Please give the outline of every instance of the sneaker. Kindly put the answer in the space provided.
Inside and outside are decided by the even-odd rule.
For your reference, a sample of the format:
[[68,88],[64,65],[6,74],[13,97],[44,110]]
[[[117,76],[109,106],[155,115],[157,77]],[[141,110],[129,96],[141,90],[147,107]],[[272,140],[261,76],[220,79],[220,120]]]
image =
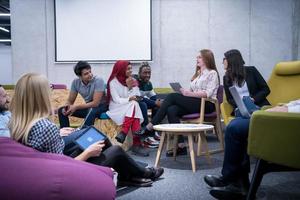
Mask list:
[[143,135],[149,136],[154,134],[155,131],[153,130],[149,130],[145,127],[144,126],[141,130],[140,134]]
[[160,141],[161,136],[160,133],[159,133],[155,131],[154,138],[155,140]]
[[158,148],[158,145],[153,145],[148,143],[144,141],[143,143],[143,147],[148,148],[153,148],[151,149]]
[[141,145],[133,145],[131,148],[131,150],[134,155],[146,157],[149,156],[149,150],[148,150]]
[[153,137],[147,137],[145,140],[146,142],[152,145],[159,145],[159,141],[155,140]]
[[[177,150],[176,156],[187,155],[187,147],[183,147],[183,148],[178,147]],[[168,150],[166,153],[166,157],[173,157],[173,150]]]
[[124,143],[124,142],[126,138],[126,134],[125,133],[121,131],[122,132],[119,132],[117,136],[114,138],[120,143]]

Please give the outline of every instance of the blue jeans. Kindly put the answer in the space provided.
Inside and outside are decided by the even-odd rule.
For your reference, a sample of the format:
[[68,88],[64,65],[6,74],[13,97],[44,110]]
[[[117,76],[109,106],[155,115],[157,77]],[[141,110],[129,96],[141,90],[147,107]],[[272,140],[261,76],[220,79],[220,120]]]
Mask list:
[[247,153],[247,143],[249,127],[250,119],[243,118],[237,117],[230,122],[226,128],[225,135],[225,148],[223,166],[222,170],[222,174],[225,179],[229,181],[235,181],[240,178],[246,177],[250,171],[250,164],[249,157]]
[[[86,118],[85,121],[84,126],[89,126],[94,125],[94,122],[97,117],[101,115],[101,113],[106,112],[108,109],[108,105],[106,104],[101,104],[97,107],[86,109],[77,110],[71,115],[73,116],[81,118]],[[60,128],[67,127],[71,126],[70,125],[69,121],[69,117],[64,115],[62,112],[63,107],[61,107],[60,109],[59,107],[58,114],[59,118]],[[89,113],[90,109],[92,109],[88,117],[87,114]],[[87,115],[87,119],[86,117]]]
[[142,124],[142,126],[146,126],[149,122],[148,117],[148,111],[146,110],[151,109],[152,109],[152,115],[153,117],[157,109],[156,103],[155,102],[157,98],[156,96],[157,95],[153,96],[149,99],[147,98],[143,98],[143,100],[139,101],[139,105],[142,112],[142,113],[144,120]]

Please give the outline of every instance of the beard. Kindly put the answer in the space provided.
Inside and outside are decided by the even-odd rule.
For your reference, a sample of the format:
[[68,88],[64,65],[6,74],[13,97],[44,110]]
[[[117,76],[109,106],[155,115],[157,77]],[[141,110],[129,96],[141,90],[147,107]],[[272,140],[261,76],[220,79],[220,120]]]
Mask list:
[[6,104],[2,105],[0,105],[0,113],[7,111],[8,111],[8,105]]

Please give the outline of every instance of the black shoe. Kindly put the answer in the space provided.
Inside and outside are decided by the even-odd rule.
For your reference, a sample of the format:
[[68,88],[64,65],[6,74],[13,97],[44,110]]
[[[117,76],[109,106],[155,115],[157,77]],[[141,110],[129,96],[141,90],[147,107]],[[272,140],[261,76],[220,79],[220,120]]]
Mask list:
[[139,134],[141,135],[148,136],[154,136],[155,132],[154,130],[149,130],[145,127],[144,127],[140,130]]
[[124,143],[124,142],[126,138],[126,134],[121,131],[122,132],[119,132],[117,136],[114,138],[120,143]]
[[[178,147],[177,149],[176,156],[187,155],[187,147],[183,147],[183,148]],[[170,150],[166,152],[166,157],[172,157],[173,155],[173,150]]]
[[205,175],[204,178],[205,183],[211,187],[223,187],[228,185],[229,183],[221,176]]
[[143,129],[141,129],[132,133],[135,135],[143,135],[144,132]]
[[214,187],[210,192],[211,195],[217,199],[228,200],[243,200],[247,198],[248,189],[241,187],[238,186],[233,184],[230,184],[224,187]]
[[134,177],[133,177],[131,178],[129,179],[131,180],[118,180],[117,185],[119,187],[129,186],[142,187],[148,187],[152,185],[153,181],[150,179]]
[[133,145],[131,148],[132,153],[136,155],[145,157],[149,156],[149,150],[145,148],[140,145]]
[[147,168],[148,174],[147,173],[147,178],[149,178],[153,181],[155,181],[157,179],[164,173],[164,169],[160,167],[156,168],[157,167],[149,167],[151,168]]

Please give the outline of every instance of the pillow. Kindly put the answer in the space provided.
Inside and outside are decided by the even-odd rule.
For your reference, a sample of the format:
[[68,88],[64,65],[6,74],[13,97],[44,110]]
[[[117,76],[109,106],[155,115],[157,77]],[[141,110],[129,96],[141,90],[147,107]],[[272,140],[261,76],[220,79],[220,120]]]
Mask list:
[[287,76],[300,74],[300,61],[293,61],[289,62],[279,62],[275,67],[275,74],[281,76]]

